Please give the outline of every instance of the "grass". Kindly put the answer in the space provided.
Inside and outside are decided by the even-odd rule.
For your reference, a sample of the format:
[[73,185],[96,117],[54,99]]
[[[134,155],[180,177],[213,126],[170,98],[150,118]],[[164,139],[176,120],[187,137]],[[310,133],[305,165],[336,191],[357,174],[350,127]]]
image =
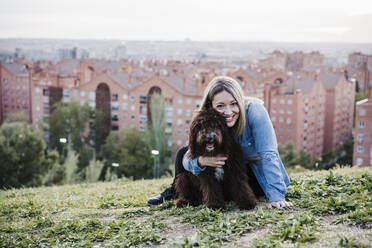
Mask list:
[[240,211],[234,203],[228,203],[224,210],[212,210],[204,206],[176,208],[170,200],[158,206],[145,207],[148,198],[158,194],[171,183],[171,178],[152,180],[132,181],[124,179],[113,182],[34,188],[0,191],[0,247],[147,247],[151,246],[170,247],[238,247],[372,247],[372,176],[370,168],[341,168],[330,171],[310,172],[291,174],[292,185],[288,189],[287,198],[294,203],[295,207],[288,209],[265,209],[265,202],[261,200],[257,208],[252,211]]

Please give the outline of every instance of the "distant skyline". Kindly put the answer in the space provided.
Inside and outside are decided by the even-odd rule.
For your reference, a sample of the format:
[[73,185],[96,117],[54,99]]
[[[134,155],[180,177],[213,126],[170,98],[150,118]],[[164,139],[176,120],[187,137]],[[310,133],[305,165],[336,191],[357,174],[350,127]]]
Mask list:
[[52,0],[0,0],[0,38],[46,38],[69,39],[104,39],[127,40],[183,40],[188,39],[198,41],[257,41],[280,42],[339,42],[372,43],[372,0],[347,0],[331,1],[321,0],[303,1],[283,0],[279,1],[271,0],[250,1],[242,0],[161,0],[157,1],[135,0],[125,0],[121,1],[111,0],[66,0],[62,1]]

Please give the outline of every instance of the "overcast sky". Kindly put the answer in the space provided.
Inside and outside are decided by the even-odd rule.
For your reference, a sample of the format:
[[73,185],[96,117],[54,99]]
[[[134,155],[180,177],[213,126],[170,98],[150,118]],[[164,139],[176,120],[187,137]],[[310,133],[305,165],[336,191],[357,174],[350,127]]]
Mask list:
[[277,41],[300,42],[322,42],[326,41],[347,42],[361,42],[372,43],[372,0],[219,0],[94,0],[0,0],[0,38],[39,38],[96,39],[143,40],[181,40],[188,39],[200,41]]

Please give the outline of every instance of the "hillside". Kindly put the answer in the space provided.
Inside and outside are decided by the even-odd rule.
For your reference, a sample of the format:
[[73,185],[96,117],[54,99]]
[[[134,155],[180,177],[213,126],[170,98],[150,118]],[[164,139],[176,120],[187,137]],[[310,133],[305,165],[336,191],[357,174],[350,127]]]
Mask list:
[[241,211],[232,203],[227,204],[226,209],[214,211],[204,207],[186,207],[181,209],[175,208],[170,201],[155,207],[145,207],[148,197],[155,195],[170,184],[172,178],[138,181],[120,180],[116,182],[47,187],[0,191],[0,247],[128,247],[132,246],[147,247],[153,246],[166,247],[190,247],[194,246],[213,247],[296,247],[300,245],[304,247],[372,247],[372,174],[370,168],[344,168],[330,171],[310,172],[303,174],[291,174],[292,183],[288,192],[288,199],[294,203],[295,207],[283,210],[265,208],[265,203],[262,199],[259,205],[254,211]]

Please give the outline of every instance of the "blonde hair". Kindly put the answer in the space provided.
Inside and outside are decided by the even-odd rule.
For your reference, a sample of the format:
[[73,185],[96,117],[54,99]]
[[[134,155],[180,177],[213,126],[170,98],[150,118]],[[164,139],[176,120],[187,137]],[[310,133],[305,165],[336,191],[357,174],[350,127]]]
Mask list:
[[212,79],[204,91],[204,93],[199,110],[199,111],[207,109],[212,108],[212,102],[215,95],[223,91],[225,91],[231,94],[237,102],[239,109],[239,117],[236,124],[234,126],[234,131],[236,136],[242,136],[246,123],[246,117],[245,112],[246,106],[246,102],[243,91],[239,83],[234,79],[230,77],[224,76],[219,76]]

